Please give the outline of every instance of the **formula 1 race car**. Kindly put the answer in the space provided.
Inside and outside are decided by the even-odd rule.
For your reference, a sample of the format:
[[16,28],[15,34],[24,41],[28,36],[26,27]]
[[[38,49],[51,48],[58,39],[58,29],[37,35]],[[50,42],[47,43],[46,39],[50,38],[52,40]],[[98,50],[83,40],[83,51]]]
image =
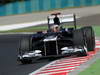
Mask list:
[[[86,53],[89,51],[93,51],[95,47],[95,37],[93,29],[91,26],[81,27],[83,28],[77,28],[76,25],[76,19],[75,14],[68,15],[62,15],[59,13],[54,13],[47,17],[48,23],[48,28],[47,33],[39,32],[36,33],[31,36],[25,37],[23,37],[20,41],[20,46],[18,52],[19,53],[18,56],[18,61],[22,63],[23,64],[27,63],[31,63],[34,60],[36,60],[40,58],[47,57],[52,57],[50,58],[56,57],[60,57],[64,56],[65,57],[74,55],[79,56],[85,56],[89,55]],[[68,22],[72,20],[74,24],[74,26],[70,28],[63,28],[61,24],[65,22]],[[55,24],[58,24],[60,26],[60,30],[57,32],[52,32],[51,30],[51,26]],[[56,16],[58,19],[58,21],[53,20]],[[66,18],[62,19],[62,22],[60,18],[64,17],[66,16]],[[67,17],[68,17],[70,16],[73,18],[68,19]],[[53,22],[54,21],[56,22]]]

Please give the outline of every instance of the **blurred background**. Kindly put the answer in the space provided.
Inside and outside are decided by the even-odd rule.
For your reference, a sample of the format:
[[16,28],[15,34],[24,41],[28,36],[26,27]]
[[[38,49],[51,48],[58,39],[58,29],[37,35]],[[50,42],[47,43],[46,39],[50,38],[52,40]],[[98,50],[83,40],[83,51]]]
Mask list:
[[15,15],[17,14],[30,13],[38,11],[45,11],[57,9],[62,8],[67,8],[65,7],[71,8],[78,7],[89,6],[100,5],[100,0],[0,0],[0,16]]

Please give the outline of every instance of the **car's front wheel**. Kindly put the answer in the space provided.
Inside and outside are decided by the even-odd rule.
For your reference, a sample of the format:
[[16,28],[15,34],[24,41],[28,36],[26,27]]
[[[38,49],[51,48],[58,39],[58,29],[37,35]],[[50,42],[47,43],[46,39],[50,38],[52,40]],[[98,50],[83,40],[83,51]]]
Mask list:
[[32,50],[32,39],[29,35],[28,37],[22,37],[22,38],[19,43],[19,47],[18,54],[19,58],[18,56],[18,61],[22,63],[23,64],[27,63],[31,63],[33,61],[31,60],[23,59],[22,55],[23,56],[26,52],[28,52]]

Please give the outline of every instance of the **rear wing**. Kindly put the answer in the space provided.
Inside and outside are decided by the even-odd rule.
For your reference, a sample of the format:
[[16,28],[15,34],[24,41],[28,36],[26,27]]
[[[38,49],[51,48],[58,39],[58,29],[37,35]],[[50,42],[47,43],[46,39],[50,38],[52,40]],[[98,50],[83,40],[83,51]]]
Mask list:
[[50,30],[51,25],[55,24],[54,23],[54,19],[56,15],[59,19],[60,23],[60,25],[63,23],[73,22],[73,24],[76,30],[77,26],[76,28],[76,15],[74,14],[62,15],[60,13],[58,14],[52,14],[49,16],[47,16],[48,23],[48,27]]

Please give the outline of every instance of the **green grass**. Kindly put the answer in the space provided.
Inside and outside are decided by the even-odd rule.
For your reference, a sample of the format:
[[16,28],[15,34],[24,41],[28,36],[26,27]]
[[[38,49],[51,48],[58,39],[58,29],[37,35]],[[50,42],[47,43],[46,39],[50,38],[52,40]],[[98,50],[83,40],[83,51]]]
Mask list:
[[100,59],[98,60],[88,68],[78,74],[81,75],[100,75]]
[[[48,29],[47,25],[43,25],[41,26],[35,26],[26,28],[13,30],[5,31],[1,32],[3,33],[12,32],[33,32],[40,31],[44,31]],[[94,32],[95,30],[95,35],[98,36],[100,36],[100,26],[93,26]],[[65,26],[64,24],[64,27],[68,27],[70,26]],[[82,26],[77,26],[80,27]]]
[[98,36],[100,36],[100,26],[93,26],[94,32],[95,30],[95,35]]

